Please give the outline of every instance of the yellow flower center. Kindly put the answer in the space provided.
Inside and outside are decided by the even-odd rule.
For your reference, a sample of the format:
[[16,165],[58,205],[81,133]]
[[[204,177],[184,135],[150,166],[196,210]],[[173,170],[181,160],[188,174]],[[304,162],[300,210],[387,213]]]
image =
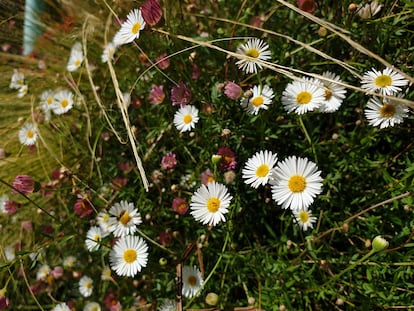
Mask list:
[[296,100],[298,104],[308,104],[312,99],[312,94],[310,92],[306,91],[302,91],[296,96]]
[[327,88],[325,88],[325,100],[329,100],[332,96],[332,94],[331,90],[330,90]]
[[124,251],[123,258],[126,263],[130,263],[134,262],[137,258],[137,253],[135,249],[128,249]]
[[209,198],[207,202],[207,208],[209,212],[214,213],[219,209],[221,203],[219,199],[215,197],[211,197],[213,198]]
[[27,133],[27,137],[29,138],[33,138],[34,136],[34,132],[31,130],[30,129]]
[[374,82],[377,87],[382,87],[390,86],[392,84],[392,80],[390,76],[388,75],[381,75],[377,77],[376,77]]
[[253,58],[257,58],[259,55],[260,54],[258,50],[253,48],[248,50],[245,53],[245,55]]
[[394,105],[390,104],[384,104],[380,109],[380,111],[379,111],[382,117],[389,118],[390,118],[395,115],[396,110]]
[[61,105],[64,109],[67,105],[68,106],[69,103],[67,99],[63,99],[61,102]]
[[184,116],[183,121],[185,124],[189,124],[192,120],[192,116],[188,114]]
[[301,222],[301,223],[305,223],[308,222],[309,218],[309,213],[306,211],[300,211],[299,214],[299,218]]
[[128,212],[124,211],[123,211],[120,216],[119,219],[120,222],[124,225],[128,224],[131,219],[131,217]]
[[267,164],[263,164],[259,166],[256,171],[256,176],[259,177],[263,177],[267,176],[267,175],[269,171],[270,170],[268,165]]
[[53,98],[52,97],[48,97],[46,100],[46,102],[48,105],[52,104],[53,100]]
[[91,282],[87,282],[85,285],[85,287],[89,289],[92,288],[92,283]]
[[299,192],[303,192],[303,191],[306,187],[306,179],[302,176],[298,175],[294,175],[292,176],[291,176],[288,182],[288,186],[291,192],[297,193]]
[[192,287],[196,286],[197,282],[197,278],[194,276],[192,275],[188,277],[187,281],[188,285],[190,285]]
[[208,184],[210,182],[214,182],[215,180],[214,176],[208,176],[207,180]]
[[79,66],[81,62],[78,58],[77,60],[75,60],[74,64],[76,65],[74,66]]
[[94,241],[99,241],[100,237],[100,235],[99,234],[95,234],[95,236],[93,238]]
[[138,33],[141,27],[141,24],[138,22],[136,22],[133,26],[131,30],[131,32],[135,35]]
[[256,107],[258,107],[262,105],[264,101],[262,96],[258,96],[252,99],[252,104]]

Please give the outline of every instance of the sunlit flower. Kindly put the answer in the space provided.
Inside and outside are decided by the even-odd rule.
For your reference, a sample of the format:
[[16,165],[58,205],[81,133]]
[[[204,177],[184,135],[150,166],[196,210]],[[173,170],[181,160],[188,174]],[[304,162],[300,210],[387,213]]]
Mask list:
[[248,159],[242,171],[242,176],[244,180],[245,178],[245,183],[250,185],[254,188],[257,188],[261,185],[265,186],[268,182],[275,165],[277,161],[277,155],[272,153],[271,151],[266,150],[258,152]]
[[112,61],[115,53],[117,49],[117,44],[116,46],[113,42],[109,42],[104,48],[101,56],[101,60],[103,63],[107,63],[108,61]]
[[401,87],[406,86],[409,81],[400,74],[394,71],[390,68],[385,68],[382,72],[372,68],[371,71],[364,73],[361,83],[361,87],[371,93],[376,92],[385,95],[393,95],[401,91]]
[[229,98],[233,100],[235,100],[239,99],[243,95],[243,91],[241,87],[237,84],[233,82],[228,82],[224,87],[224,94]]
[[148,255],[148,247],[144,240],[137,236],[122,236],[116,243],[110,253],[110,264],[112,269],[120,276],[125,276],[134,277],[141,269],[147,265]]
[[248,57],[236,61],[236,64],[239,68],[247,73],[257,73],[257,67],[262,68],[261,64],[257,62],[257,60],[264,61],[271,59],[271,53],[268,44],[260,39],[256,38],[251,38],[244,44],[239,47],[236,51],[236,53],[243,55]]
[[152,26],[156,25],[160,20],[162,16],[162,9],[158,0],[146,0],[141,6],[142,16],[146,23]]
[[403,122],[404,118],[408,117],[408,108],[403,105],[391,100],[384,100],[374,97],[368,101],[367,106],[364,111],[364,113],[369,122],[370,125],[374,126],[378,126],[381,128],[392,127]]
[[172,206],[173,211],[179,214],[179,215],[183,215],[187,212],[189,207],[187,202],[185,199],[178,197],[177,197],[173,199]]
[[36,280],[44,280],[48,277],[51,272],[51,268],[46,264],[45,264],[40,267],[39,268],[36,275]]
[[142,16],[141,9],[133,9],[127,16],[127,20],[121,25],[121,29],[117,32],[112,42],[116,45],[120,45],[129,43],[139,38],[140,32],[145,26],[145,22]]
[[196,295],[203,283],[203,279],[202,278],[201,273],[197,267],[196,266],[190,267],[192,266],[183,266],[182,269],[182,283],[183,281],[182,292],[183,296],[187,298],[191,298]]
[[220,147],[217,152],[217,155],[221,157],[220,158],[218,163],[220,171],[223,172],[230,170],[234,170],[236,167],[237,163],[235,155],[233,151],[228,147]]
[[73,93],[68,90],[62,90],[60,91],[55,93],[53,102],[52,107],[53,112],[58,115],[63,114],[67,112],[72,109],[73,105],[73,97],[74,97]]
[[314,200],[314,199],[322,190],[322,184],[321,171],[318,171],[317,165],[306,158],[298,158],[295,156],[290,156],[278,164],[273,172],[273,178],[269,181],[272,185],[272,198],[285,209],[289,208],[292,210],[302,210],[310,206]]
[[84,59],[84,57],[81,43],[80,42],[76,42],[72,47],[67,66],[67,70],[70,72],[76,71],[81,65]]
[[20,89],[24,84],[24,80],[25,78],[24,73],[17,71],[19,70],[14,69],[13,72],[13,76],[12,74],[11,81],[9,87],[9,88],[14,89]]
[[159,310],[160,311],[176,311],[177,307],[177,304],[175,300],[166,300],[160,305]]
[[199,110],[195,107],[191,105],[187,105],[182,107],[175,113],[173,122],[176,127],[180,132],[191,131],[199,120],[198,114]]
[[[338,110],[342,103],[345,97],[346,92],[346,88],[339,84],[329,81],[321,80],[324,87],[325,93],[325,98],[321,105],[319,109],[322,112],[330,113]],[[339,76],[331,72],[327,71],[322,74],[323,78],[324,77],[331,80],[336,81],[341,83],[342,81]]]
[[17,175],[14,180],[12,185],[16,189],[12,189],[11,193],[15,194],[22,193],[26,195],[30,194],[34,192],[35,184],[35,183],[32,177],[28,175]]
[[42,92],[40,99],[40,106],[45,115],[45,119],[47,122],[50,121],[52,108],[52,105],[54,101],[54,92],[50,90],[46,90]]
[[61,303],[57,305],[50,311],[71,311],[71,310],[66,303]]
[[257,115],[260,109],[268,110],[268,105],[270,105],[274,96],[273,90],[267,85],[264,85],[263,88],[260,86],[254,86],[250,91],[252,92],[252,96],[248,98],[245,97],[241,99],[240,104],[248,113],[252,114]]
[[110,217],[110,231],[117,237],[123,236],[135,233],[137,229],[137,225],[141,224],[142,222],[140,214],[137,208],[135,208],[133,203],[129,203],[126,201],[121,201],[120,203],[116,203],[111,207],[109,211]]
[[100,305],[96,302],[87,302],[84,307],[83,310],[84,311],[101,311],[101,309]]
[[224,214],[228,214],[228,208],[231,202],[232,196],[228,192],[227,187],[221,184],[215,182],[211,182],[206,185],[202,185],[192,196],[190,205],[191,213],[195,220],[207,225],[214,226],[218,224],[221,221],[225,222],[226,220]]
[[86,276],[82,276],[82,277],[79,282],[79,291],[83,297],[88,297],[92,295],[93,289],[93,281],[90,277]]
[[281,100],[283,105],[285,109],[288,113],[294,112],[298,114],[303,114],[314,110],[319,108],[322,104],[325,99],[325,91],[323,86],[318,80],[305,78],[300,81],[294,81],[288,84],[285,90],[283,91]]
[[161,163],[161,167],[164,169],[170,169],[174,168],[177,164],[176,155],[173,153],[172,152],[168,152],[167,154],[162,157]]
[[367,1],[364,6],[360,6],[357,12],[359,16],[363,19],[367,19],[371,18],[380,12],[383,6],[376,1],[373,1],[369,3]]
[[305,209],[294,210],[293,213],[297,223],[301,227],[303,231],[307,231],[308,228],[313,228],[313,224],[316,222],[317,218],[313,216],[311,210],[308,210],[308,208],[303,208]]
[[101,227],[97,226],[91,226],[86,235],[86,239],[85,242],[87,249],[91,252],[95,251],[99,249],[101,244],[100,243],[102,238],[104,238],[107,234],[106,232],[101,229]]
[[160,104],[164,101],[165,97],[165,94],[163,90],[163,85],[156,85],[155,87],[154,85],[150,91],[148,98],[151,104],[156,105]]
[[32,123],[25,123],[21,129],[20,130],[18,136],[19,136],[19,140],[21,144],[29,146],[34,145],[37,139],[37,127]]
[[192,94],[191,95],[191,91],[189,88],[185,83],[182,82],[177,85],[174,85],[171,90],[171,101],[173,106],[179,105],[182,107],[190,103]]

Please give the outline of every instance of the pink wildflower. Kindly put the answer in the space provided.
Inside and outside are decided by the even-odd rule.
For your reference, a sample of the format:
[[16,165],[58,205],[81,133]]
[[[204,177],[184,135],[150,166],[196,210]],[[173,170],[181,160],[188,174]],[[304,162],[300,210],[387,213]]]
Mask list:
[[162,9],[158,0],[147,0],[142,4],[141,9],[142,16],[146,23],[152,26],[156,25],[160,20],[162,16]]
[[184,106],[190,103],[191,99],[191,92],[187,85],[182,82],[172,88],[171,91],[171,99],[173,106],[180,105],[180,106]]
[[306,12],[313,14],[316,7],[316,4],[314,0],[297,0],[297,5],[299,8],[300,9]]
[[16,189],[12,189],[12,194],[16,194],[23,193],[21,194],[27,195],[33,193],[34,189],[35,183],[31,176],[27,175],[20,175],[16,176],[12,186]]
[[189,206],[185,199],[179,197],[175,197],[172,203],[172,209],[177,213],[180,215],[184,215],[188,210]]
[[219,164],[219,170],[223,172],[235,169],[237,164],[236,158],[234,153],[230,148],[226,147],[222,147],[218,149],[217,154],[217,155],[221,156],[221,158]]
[[214,174],[209,170],[211,169],[208,169],[202,172],[200,177],[201,181],[202,184],[206,185],[210,182],[216,181],[215,180]]
[[171,169],[175,167],[177,163],[176,156],[174,153],[170,152],[163,156],[163,157],[161,161],[161,166],[162,168],[168,170],[166,169]]
[[163,85],[155,85],[151,90],[148,97],[151,104],[156,105],[160,104],[164,101],[165,97],[165,94],[163,90]]
[[81,198],[78,198],[74,206],[74,211],[79,217],[84,218],[88,216],[93,213],[93,208],[89,200]]
[[20,204],[16,202],[11,200],[7,200],[5,203],[5,209],[6,213],[10,215],[16,213],[19,208],[20,208]]
[[243,94],[243,92],[240,86],[233,82],[230,82],[226,84],[224,88],[224,92],[227,97],[233,100],[235,100],[240,99]]
[[156,58],[156,63],[159,68],[163,70],[167,69],[170,65],[170,61],[168,57],[167,59],[167,55],[168,54],[164,53],[160,55]]

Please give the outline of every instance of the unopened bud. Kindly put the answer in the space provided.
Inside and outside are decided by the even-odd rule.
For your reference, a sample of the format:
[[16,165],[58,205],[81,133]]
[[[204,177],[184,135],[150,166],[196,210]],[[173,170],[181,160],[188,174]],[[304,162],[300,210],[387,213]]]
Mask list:
[[389,242],[380,236],[376,236],[373,240],[372,243],[372,247],[374,251],[378,252],[384,250],[389,247]]
[[205,299],[206,304],[210,305],[211,306],[215,306],[217,305],[219,301],[219,296],[215,293],[211,292],[209,293],[208,293]]
[[215,154],[213,155],[212,155],[211,159],[214,165],[215,163],[215,165],[218,164],[220,161],[222,156],[220,155]]

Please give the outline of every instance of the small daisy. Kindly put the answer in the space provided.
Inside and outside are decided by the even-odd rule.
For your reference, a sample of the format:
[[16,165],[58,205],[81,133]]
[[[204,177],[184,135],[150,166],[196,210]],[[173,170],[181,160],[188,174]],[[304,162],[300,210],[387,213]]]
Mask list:
[[52,109],[52,105],[54,101],[54,92],[50,90],[46,90],[42,92],[40,99],[40,106],[45,115],[45,119],[46,121],[50,121],[51,113]]
[[51,272],[51,268],[46,264],[44,265],[42,265],[38,270],[36,276],[36,280],[44,280],[48,277]]
[[83,309],[83,311],[101,311],[101,309],[100,305],[96,302],[90,302],[86,303]]
[[147,265],[148,255],[148,247],[144,240],[137,236],[124,236],[119,239],[116,243],[111,251],[110,256],[110,264],[112,269],[120,276],[125,276],[134,277],[141,269]]
[[201,276],[201,272],[199,270],[196,266],[190,267],[192,266],[183,266],[182,269],[182,284],[183,282],[182,292],[183,296],[187,298],[191,298],[196,295],[196,294],[202,285],[203,284],[203,280]]
[[22,85],[18,90],[18,94],[17,96],[18,98],[22,98],[27,94],[28,90],[28,85],[26,84]]
[[101,280],[106,281],[112,281],[113,279],[111,274],[111,270],[109,266],[105,266],[102,270],[101,275]]
[[375,126],[379,126],[381,129],[392,126],[402,123],[407,116],[408,108],[399,103],[388,100],[382,100],[378,98],[374,97],[368,101],[367,106],[364,112],[365,115],[368,120],[370,125]]
[[176,127],[180,132],[191,131],[191,129],[195,127],[195,125],[199,120],[198,114],[199,110],[195,107],[191,105],[187,105],[182,107],[175,113],[173,122]]
[[5,213],[3,214],[7,214],[6,203],[9,199],[9,196],[7,194],[3,194],[0,198],[0,212]]
[[176,311],[177,305],[177,304],[175,300],[167,300],[163,302],[159,308],[159,311]]
[[285,90],[283,91],[281,100],[283,105],[285,109],[288,113],[294,112],[298,114],[303,114],[314,110],[319,108],[322,104],[325,99],[325,91],[322,84],[318,80],[312,79],[304,78],[300,81],[294,81],[288,84]]
[[252,95],[250,98],[242,98],[240,104],[248,113],[252,114],[257,115],[260,109],[268,110],[268,105],[272,103],[272,100],[274,96],[273,90],[266,84],[262,89],[261,86],[255,86],[251,89]]
[[101,228],[101,227],[96,226],[92,226],[88,231],[86,237],[85,243],[87,248],[89,252],[97,251],[100,247],[100,243],[101,239],[105,237],[106,233]]
[[16,250],[15,245],[9,245],[4,248],[4,254],[7,261],[13,261],[15,259],[16,255]]
[[25,123],[18,133],[20,143],[24,145],[29,146],[34,145],[37,139],[37,129],[35,125],[31,123]]
[[372,68],[371,71],[364,73],[361,83],[361,87],[371,93],[376,92],[385,95],[393,95],[401,91],[401,87],[406,86],[410,82],[400,74],[394,71],[390,68],[385,68],[382,72]]
[[121,201],[120,203],[116,203],[110,208],[109,213],[111,215],[109,221],[110,225],[109,229],[114,235],[116,237],[124,236],[135,233],[137,225],[141,224],[142,222],[140,214],[137,208],[135,208],[133,203],[129,203],[126,201]]
[[66,303],[61,303],[57,305],[50,311],[71,311],[71,310]]
[[257,188],[261,185],[265,186],[268,182],[275,165],[277,161],[277,155],[270,152],[272,151],[261,151],[256,153],[253,157],[249,158],[244,167],[242,171],[242,176],[246,184],[250,184],[252,188]]
[[236,51],[236,53],[249,57],[249,58],[240,59],[235,63],[239,68],[247,73],[257,73],[257,67],[262,68],[261,64],[256,63],[255,59],[265,61],[271,59],[271,53],[268,46],[265,42],[260,39],[256,38],[251,38],[244,44],[239,47]]
[[289,208],[292,210],[302,210],[308,207],[314,200],[315,196],[322,192],[322,183],[323,179],[320,177],[321,171],[318,171],[316,164],[310,161],[306,158],[297,158],[296,156],[292,156],[279,163],[273,172],[273,179],[269,180],[272,185],[272,198],[285,209]]
[[116,46],[113,42],[109,42],[104,48],[101,56],[101,60],[103,63],[107,63],[109,59],[110,60],[112,61],[117,48],[117,44]]
[[111,223],[110,222],[110,215],[106,211],[103,211],[99,212],[96,218],[98,224],[102,230],[102,231],[106,233],[110,232]]
[[81,43],[80,42],[76,42],[71,49],[71,51],[67,66],[67,70],[70,72],[76,71],[81,65],[84,59],[84,57]]
[[112,42],[116,45],[120,45],[129,43],[136,39],[138,39],[140,34],[140,30],[144,29],[145,25],[145,21],[144,20],[140,9],[133,9],[127,16],[127,20],[121,25],[121,29],[117,32]]
[[90,277],[86,276],[82,276],[82,277],[79,282],[79,291],[83,297],[88,297],[92,295],[93,289],[93,281]]
[[316,222],[317,218],[313,216],[312,217],[312,212],[306,208],[302,209],[293,211],[294,216],[296,220],[296,221],[302,229],[303,231],[307,231],[308,228],[313,228],[313,224]]
[[11,78],[11,82],[10,83],[9,88],[14,89],[20,89],[24,84],[24,80],[25,78],[24,73],[17,71],[19,70],[14,69],[13,74]]
[[[321,112],[331,113],[337,111],[341,105],[345,97],[346,92],[346,88],[339,84],[333,82],[322,80],[322,83],[324,87],[325,93],[325,98],[320,108],[319,108]],[[326,70],[322,75],[324,77],[331,80],[336,81],[341,83],[342,81],[339,76]]]
[[74,97],[73,93],[68,90],[63,90],[56,93],[55,93],[53,102],[52,107],[53,112],[58,115],[63,114],[67,112],[72,109],[73,105],[73,97]]
[[201,223],[213,226],[217,225],[221,221],[226,221],[224,214],[228,213],[228,208],[230,204],[232,197],[228,192],[227,187],[214,181],[206,185],[202,185],[193,195],[191,199],[191,205],[190,203],[191,213],[196,221],[200,221]]

